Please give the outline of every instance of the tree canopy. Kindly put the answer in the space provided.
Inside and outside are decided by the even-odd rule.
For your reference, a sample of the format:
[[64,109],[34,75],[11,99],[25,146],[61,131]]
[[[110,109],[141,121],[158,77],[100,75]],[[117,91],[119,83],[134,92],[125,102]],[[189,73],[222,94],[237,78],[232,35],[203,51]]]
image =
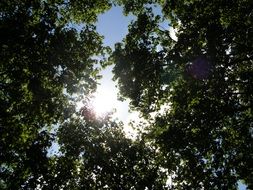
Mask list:
[[[224,189],[236,189],[239,181],[247,185],[248,189],[253,189],[253,117],[252,113],[253,87],[253,11],[253,2],[249,0],[215,0],[211,1],[189,0],[91,0],[82,1],[62,0],[34,1],[24,0],[0,1],[0,162],[0,189]],[[86,101],[88,96],[95,91],[99,77],[96,65],[100,62],[104,65],[113,64],[114,79],[118,82],[121,98],[130,99],[131,109],[140,111],[146,122],[136,126],[143,129],[136,139],[130,139],[124,134],[122,123],[113,120],[109,114],[104,117],[97,117],[87,104],[78,111],[75,107],[75,102],[82,99]],[[133,13],[138,18],[129,25],[129,32],[121,43],[116,44],[112,54],[103,44],[103,38],[96,30],[95,23],[98,15],[110,9],[114,5],[124,6],[125,14]],[[48,149],[56,142],[59,149],[57,154],[50,155]],[[157,14],[157,7],[161,8],[161,13]],[[102,61],[95,57],[104,57]],[[176,38],[171,35],[176,32]]]
[[[149,5],[150,1],[139,1],[140,5],[136,6],[133,12],[139,18],[129,26],[129,32],[124,41],[116,46],[112,58],[115,62],[114,73],[115,80],[119,82],[120,92],[123,97],[130,98],[132,107],[142,112],[150,121],[147,138],[159,145],[161,152],[164,157],[163,167],[168,169],[173,179],[173,188],[180,189],[236,189],[238,180],[243,180],[250,190],[253,186],[253,169],[251,161],[253,154],[253,129],[252,102],[253,98],[252,89],[253,64],[252,57],[253,50],[252,41],[253,37],[252,24],[253,18],[251,1],[215,1],[181,0],[160,2],[162,7],[162,16],[154,16],[154,9]],[[173,28],[176,33],[177,39],[173,39],[169,32]],[[161,27],[164,21],[168,21],[170,30]],[[125,11],[131,12],[130,4],[125,4]],[[168,107],[162,113],[158,112],[162,106]],[[150,117],[152,112],[157,113],[155,117]]]
[[[27,183],[38,181],[42,173],[47,173],[47,149],[50,145],[53,137],[50,133],[50,129],[54,125],[65,120],[72,114],[75,109],[71,102],[69,101],[69,97],[76,93],[88,94],[95,89],[96,84],[97,72],[94,68],[96,61],[93,57],[96,55],[103,54],[105,50],[102,44],[102,37],[96,32],[95,27],[92,22],[97,14],[106,10],[110,6],[98,1],[95,8],[93,7],[95,2],[83,2],[79,5],[73,1],[16,1],[1,1],[0,6],[0,23],[1,49],[0,54],[1,58],[0,65],[0,134],[1,186],[10,189],[16,189],[20,188]],[[82,5],[90,7],[88,12],[84,12],[77,18],[73,13],[82,10]],[[83,26],[80,32],[70,26],[75,23],[82,21]]]
[[[97,118],[89,107],[83,107],[80,111],[75,108],[75,101],[84,99],[95,91],[98,77],[98,71],[95,66],[98,62],[95,56],[104,57],[108,49],[102,45],[102,37],[96,31],[95,23],[97,15],[110,8],[112,2],[102,1],[55,1],[5,1],[0,3],[1,62],[0,67],[0,103],[1,107],[0,130],[0,189],[134,189],[157,188],[162,189],[167,179],[162,170],[155,164],[156,150],[140,140],[136,141],[131,140],[125,136],[121,124],[112,120],[109,115],[104,118]],[[49,154],[49,149],[55,141],[59,149],[57,154]]]
[[[106,118],[83,120],[72,118],[70,121],[63,124],[59,131],[59,141],[62,150],[63,156],[59,157],[56,167],[70,167],[64,169],[56,170],[58,179],[64,182],[66,189],[146,189],[164,189],[167,179],[165,173],[158,166],[155,161],[156,156],[158,156],[155,149],[147,146],[143,139],[134,142],[126,137],[123,132],[122,125],[112,121],[109,117],[104,117]],[[69,173],[66,175],[66,170]]]

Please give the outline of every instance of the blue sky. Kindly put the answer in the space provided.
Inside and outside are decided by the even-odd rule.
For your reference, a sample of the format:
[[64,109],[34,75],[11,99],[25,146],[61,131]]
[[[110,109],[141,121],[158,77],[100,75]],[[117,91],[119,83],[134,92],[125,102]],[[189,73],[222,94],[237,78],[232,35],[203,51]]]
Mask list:
[[129,16],[124,16],[123,13],[123,9],[120,7],[113,7],[113,8],[104,14],[100,15],[98,18],[97,31],[104,36],[105,36],[104,42],[106,46],[107,45],[113,47],[116,42],[120,42],[124,38],[128,31],[128,25],[135,17],[131,15]]
[[[107,46],[111,46],[109,47],[114,48],[114,44],[118,42],[121,42],[128,32],[128,26],[131,21],[136,17],[132,16],[124,16],[123,13],[123,9],[120,7],[113,7],[113,8],[104,14],[100,15],[98,18],[97,26],[97,30],[100,34],[104,36],[104,44]],[[105,103],[106,102],[112,102],[110,103],[114,105],[117,110],[117,112],[116,116],[122,121],[127,122],[130,116],[128,112],[128,103],[127,101],[123,102],[117,101],[117,95],[118,91],[116,87],[115,88],[116,84],[112,79],[113,75],[112,74],[112,66],[109,67],[101,71],[101,73],[103,77],[100,82],[101,86],[98,86],[98,90],[102,93],[106,92],[103,98]]]

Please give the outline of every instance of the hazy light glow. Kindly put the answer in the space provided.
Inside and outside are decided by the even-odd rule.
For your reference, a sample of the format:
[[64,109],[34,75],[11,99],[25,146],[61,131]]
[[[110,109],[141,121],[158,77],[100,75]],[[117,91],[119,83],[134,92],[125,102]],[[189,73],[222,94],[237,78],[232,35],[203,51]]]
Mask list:
[[177,33],[177,29],[172,28],[174,27],[169,27],[169,34],[171,38],[175,41],[178,41]]
[[115,90],[113,89],[107,88],[109,89],[104,88],[101,86],[99,86],[99,87],[94,95],[94,99],[92,101],[92,106],[97,115],[101,115],[105,114],[109,112],[111,112],[116,109],[120,109],[120,107],[118,105],[117,96]]

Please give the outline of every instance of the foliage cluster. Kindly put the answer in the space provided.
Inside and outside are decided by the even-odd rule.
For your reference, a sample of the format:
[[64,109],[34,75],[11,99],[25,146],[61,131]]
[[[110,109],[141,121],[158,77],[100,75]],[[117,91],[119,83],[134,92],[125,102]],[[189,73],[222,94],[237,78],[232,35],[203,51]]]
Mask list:
[[[253,189],[253,117],[252,113],[253,89],[253,2],[249,0],[215,0],[211,1],[191,0],[91,0],[74,1],[70,0],[24,0],[0,1],[0,166],[0,189],[223,189],[236,189],[238,181],[242,180],[249,189]],[[123,132],[121,123],[114,122],[109,115],[99,119],[87,106],[76,112],[74,105],[75,101],[85,98],[97,88],[98,70],[94,66],[98,63],[97,56],[106,56],[108,48],[103,46],[103,37],[98,34],[94,24],[98,15],[110,9],[114,5],[124,6],[125,14],[134,13],[138,19],[129,25],[129,32],[123,41],[115,45],[115,50],[111,53],[109,62],[114,64],[114,79],[118,82],[121,99],[128,98],[131,102],[131,108],[140,111],[146,120],[145,130],[135,140],[127,138]],[[48,150],[56,140],[58,142],[59,154],[49,155]],[[158,5],[163,9],[161,14],[155,14]],[[176,33],[176,39],[171,36],[172,28]],[[168,179],[172,179],[172,183],[168,183]],[[162,27],[167,23],[169,27]],[[107,65],[106,61],[101,65]]]
[[[163,159],[163,168],[167,168],[173,179],[173,188],[182,189],[236,189],[238,180],[242,180],[247,184],[249,189],[253,188],[253,169],[251,161],[253,154],[253,117],[252,113],[253,101],[253,62],[252,55],[253,25],[252,1],[230,1],[222,0],[216,1],[180,0],[178,1],[167,1],[161,4],[163,12],[162,16],[154,16],[154,10],[147,4],[153,2],[137,1],[143,5],[139,7],[137,12],[134,8],[133,12],[139,18],[129,26],[129,32],[124,41],[117,45],[112,56],[115,63],[114,72],[115,78],[119,83],[120,92],[123,97],[130,98],[132,107],[140,111],[151,123],[147,127],[149,139],[159,146]],[[169,26],[176,31],[177,40],[172,38],[168,30],[161,27],[165,20],[169,20]],[[161,107],[170,105],[163,113],[158,112],[154,118],[150,113],[159,111]],[[125,10],[132,12],[131,4],[125,4]]]

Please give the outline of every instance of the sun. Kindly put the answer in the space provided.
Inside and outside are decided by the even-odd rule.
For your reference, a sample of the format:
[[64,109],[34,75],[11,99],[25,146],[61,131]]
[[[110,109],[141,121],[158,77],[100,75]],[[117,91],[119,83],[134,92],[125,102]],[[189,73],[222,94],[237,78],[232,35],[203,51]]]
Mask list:
[[[131,113],[128,112],[129,102],[128,100],[123,101],[123,102],[118,100],[117,96],[118,92],[118,90],[115,86],[113,82],[111,85],[99,85],[96,90],[92,97],[88,102],[89,108],[91,108],[97,119],[102,118],[108,113],[113,112],[110,118],[117,120],[115,121],[120,121],[124,123],[124,131],[129,136],[127,137],[135,138],[137,133],[128,123],[131,121],[139,121],[139,113],[135,112],[131,112]],[[83,101],[77,103],[77,109],[80,110],[84,105]]]
[[87,102],[83,101],[79,102],[77,102],[77,110],[79,110],[86,105],[87,106],[91,109],[98,118],[103,117],[110,113],[111,118],[119,121],[126,122],[129,116],[128,108],[129,106],[129,102],[128,100],[122,101],[119,100],[118,97],[119,90],[118,90],[114,81],[112,81],[112,78],[111,69],[109,73],[108,70],[102,73],[103,77],[100,82],[100,83],[97,87],[96,91],[92,94],[92,97],[87,98]]
[[94,97],[91,102],[93,108],[95,112],[98,116],[100,116],[109,112],[111,112],[116,109],[117,109],[118,105],[117,95],[113,90],[109,88],[107,89],[101,87],[99,88],[98,88],[94,95]]

